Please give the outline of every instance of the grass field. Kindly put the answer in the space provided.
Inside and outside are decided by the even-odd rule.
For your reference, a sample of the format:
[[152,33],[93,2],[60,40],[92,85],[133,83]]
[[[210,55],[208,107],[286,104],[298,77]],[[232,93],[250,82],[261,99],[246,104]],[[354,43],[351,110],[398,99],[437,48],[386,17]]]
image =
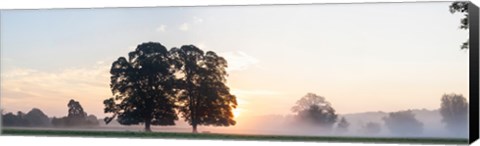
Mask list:
[[408,143],[431,144],[468,144],[468,139],[456,139],[434,138],[389,138],[353,137],[331,137],[309,136],[278,136],[256,135],[247,135],[225,134],[214,134],[200,133],[196,134],[192,133],[178,133],[156,132],[138,132],[104,131],[78,131],[56,130],[36,130],[14,129],[2,129],[2,135],[12,135],[35,136],[66,136],[89,137],[115,137],[138,138],[161,138],[184,139],[200,139],[223,140],[250,140],[273,141],[288,141],[323,142],[352,142],[375,143]]

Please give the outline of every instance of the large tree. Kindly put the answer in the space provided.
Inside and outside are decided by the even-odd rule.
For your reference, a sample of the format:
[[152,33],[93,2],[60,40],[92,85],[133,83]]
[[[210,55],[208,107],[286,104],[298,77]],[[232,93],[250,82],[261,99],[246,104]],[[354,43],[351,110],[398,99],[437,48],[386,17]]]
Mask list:
[[[450,12],[453,13],[460,13],[464,15],[464,16],[460,21],[460,29],[465,29],[465,30],[469,29],[468,16],[469,18],[468,10],[468,6],[469,2],[467,1],[460,1],[458,2],[453,2],[449,7]],[[461,49],[468,49],[469,47],[469,42],[468,40],[461,45]]]
[[468,129],[468,104],[465,97],[462,96],[464,95],[452,93],[450,94],[444,94],[441,99],[441,102],[440,113],[442,116],[442,121],[446,124],[446,128],[449,130],[458,134],[466,133]]
[[172,66],[172,61],[169,57],[169,52],[161,43],[149,42],[138,45],[136,49],[128,54],[128,61],[125,57],[121,57],[114,61],[111,67],[111,83],[110,85],[113,97],[104,100],[105,109],[104,110],[105,113],[113,113],[113,116],[104,118],[107,124],[116,117],[118,122],[123,125],[135,125],[144,123],[145,127],[145,131],[151,131],[150,125],[175,125],[174,121],[178,119],[175,109],[175,100],[174,98],[176,91],[174,87],[175,83],[175,78]]
[[228,126],[237,124],[234,119],[232,110],[237,107],[236,97],[230,93],[229,87],[226,84],[227,73],[225,69],[227,68],[227,61],[222,57],[211,51],[205,53],[200,49],[192,45],[185,45],[180,48],[173,48],[171,51],[171,57],[175,59],[174,66],[176,66],[178,70],[179,88],[181,91],[178,95],[178,101],[179,111],[184,119],[192,126],[192,132],[196,134],[198,125]]
[[306,123],[317,125],[330,129],[337,120],[337,115],[331,105],[324,97],[317,95],[313,93],[309,93],[296,102],[296,104],[291,110],[296,113],[298,118],[303,121],[308,122]]

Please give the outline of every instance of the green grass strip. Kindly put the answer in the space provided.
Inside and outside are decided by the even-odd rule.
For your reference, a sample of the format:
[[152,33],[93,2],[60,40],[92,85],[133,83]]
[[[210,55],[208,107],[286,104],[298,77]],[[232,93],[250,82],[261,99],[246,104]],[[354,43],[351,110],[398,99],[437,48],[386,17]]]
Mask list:
[[67,136],[90,137],[96,137],[100,138],[113,137],[138,138],[152,138],[195,139],[224,140],[244,140],[267,141],[291,141],[314,142],[354,142],[377,143],[410,143],[433,144],[468,144],[468,139],[442,138],[395,138],[373,137],[357,137],[313,136],[286,136],[252,135],[226,134],[188,133],[152,132],[146,132],[100,131],[79,131],[57,130],[35,130],[13,129],[2,129],[2,135],[7,135],[39,136]]

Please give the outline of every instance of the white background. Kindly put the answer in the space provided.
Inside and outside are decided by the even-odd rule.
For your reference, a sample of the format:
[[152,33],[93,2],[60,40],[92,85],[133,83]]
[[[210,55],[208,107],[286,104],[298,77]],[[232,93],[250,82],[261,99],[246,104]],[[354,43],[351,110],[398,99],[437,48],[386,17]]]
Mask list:
[[[0,9],[26,9],[49,8],[81,8],[104,7],[130,7],[153,6],[178,6],[211,5],[233,5],[256,4],[296,4],[301,3],[305,4],[312,3],[340,3],[363,2],[400,2],[427,1],[425,0],[346,0],[201,0],[166,0],[162,1],[148,0],[137,1],[133,0],[0,0]],[[70,146],[100,145],[109,146],[152,145],[206,145],[210,146],[219,145],[227,146],[248,145],[266,145],[285,146],[293,145],[297,146],[330,145],[335,146],[356,145],[360,146],[365,145],[392,145],[396,146],[401,145],[410,145],[415,146],[412,144],[383,144],[361,143],[330,143],[308,142],[298,142],[244,141],[235,141],[227,140],[223,141],[205,140],[187,140],[165,139],[139,139],[117,138],[95,138],[47,137],[37,137],[15,136],[0,136],[0,145],[58,145],[62,144]],[[479,0],[472,0],[477,6],[480,4]],[[478,141],[472,145],[480,145]]]

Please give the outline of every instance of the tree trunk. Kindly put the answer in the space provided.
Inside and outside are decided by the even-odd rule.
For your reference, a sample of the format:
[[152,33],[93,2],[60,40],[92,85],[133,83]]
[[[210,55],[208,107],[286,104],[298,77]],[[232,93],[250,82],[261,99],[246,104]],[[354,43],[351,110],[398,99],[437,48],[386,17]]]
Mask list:
[[147,132],[151,132],[151,128],[150,127],[151,125],[151,121],[150,120],[146,120],[145,123],[145,131]]
[[192,124],[193,129],[192,133],[198,133],[197,128],[197,124],[195,123],[196,124]]

